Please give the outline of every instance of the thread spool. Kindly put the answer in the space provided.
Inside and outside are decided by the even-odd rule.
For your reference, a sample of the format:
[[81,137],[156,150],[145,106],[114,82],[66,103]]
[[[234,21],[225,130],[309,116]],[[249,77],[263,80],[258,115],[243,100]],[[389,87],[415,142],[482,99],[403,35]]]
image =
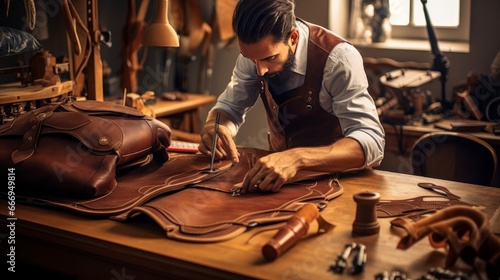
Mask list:
[[371,235],[379,233],[380,225],[377,219],[375,204],[379,202],[380,198],[380,194],[375,192],[362,192],[354,195],[353,198],[357,205],[355,222],[353,223],[352,236],[362,236]]

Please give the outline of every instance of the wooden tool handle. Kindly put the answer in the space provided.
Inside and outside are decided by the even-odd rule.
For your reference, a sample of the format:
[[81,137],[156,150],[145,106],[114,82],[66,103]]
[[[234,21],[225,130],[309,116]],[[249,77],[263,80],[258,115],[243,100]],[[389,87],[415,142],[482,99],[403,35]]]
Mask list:
[[280,256],[291,247],[303,236],[307,233],[310,223],[316,219],[319,215],[319,212],[317,208],[314,204],[308,203],[301,208],[295,215],[291,217],[288,221],[276,234],[268,243],[263,246],[262,251],[263,255],[267,261],[272,261]]

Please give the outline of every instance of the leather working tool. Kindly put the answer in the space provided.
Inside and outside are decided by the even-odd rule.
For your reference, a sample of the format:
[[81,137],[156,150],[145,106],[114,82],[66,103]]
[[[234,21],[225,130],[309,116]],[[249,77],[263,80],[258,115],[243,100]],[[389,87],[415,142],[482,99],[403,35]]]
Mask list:
[[325,220],[320,215],[317,205],[310,203],[303,206],[295,215],[290,218],[287,222],[262,248],[262,254],[267,261],[272,261],[276,259],[284,253],[295,244],[299,241],[300,238],[307,234],[311,223],[316,220],[319,223],[318,232],[326,232],[336,227]]
[[220,112],[217,112],[216,117],[216,119],[214,131],[214,136],[213,140],[211,153],[212,153],[211,157],[210,168],[206,170],[203,171],[205,172],[212,173],[217,171],[218,170],[213,168],[214,165],[215,155],[217,149],[218,133],[219,126],[220,120]]
[[142,63],[144,59],[139,60],[138,53],[142,48],[141,44],[144,30],[146,25],[145,21],[145,17],[149,3],[149,0],[143,0],[140,4],[139,10],[136,15],[135,0],[130,0],[128,4],[128,16],[124,34],[125,34],[122,52],[123,59],[121,77],[122,88],[127,89],[127,92],[132,93],[137,93],[138,89],[137,72],[142,69]]

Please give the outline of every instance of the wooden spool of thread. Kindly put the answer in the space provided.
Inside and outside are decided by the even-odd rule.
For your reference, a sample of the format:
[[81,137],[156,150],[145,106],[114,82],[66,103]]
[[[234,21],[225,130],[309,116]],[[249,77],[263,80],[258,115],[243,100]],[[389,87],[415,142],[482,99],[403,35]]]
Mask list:
[[354,200],[357,204],[356,215],[353,225],[352,236],[362,236],[371,235],[379,233],[380,228],[380,224],[377,220],[376,210],[375,205],[379,202],[380,198],[380,194],[375,192],[363,192],[353,195]]

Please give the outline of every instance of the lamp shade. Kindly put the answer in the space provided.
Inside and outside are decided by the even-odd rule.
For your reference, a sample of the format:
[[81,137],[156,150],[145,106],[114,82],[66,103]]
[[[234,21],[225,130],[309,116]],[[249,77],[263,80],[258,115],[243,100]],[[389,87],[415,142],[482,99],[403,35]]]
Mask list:
[[156,4],[157,2],[154,21],[147,25],[143,33],[142,44],[145,46],[170,47],[179,47],[179,39],[177,34],[174,28],[169,24],[168,17],[168,0],[157,0]]

